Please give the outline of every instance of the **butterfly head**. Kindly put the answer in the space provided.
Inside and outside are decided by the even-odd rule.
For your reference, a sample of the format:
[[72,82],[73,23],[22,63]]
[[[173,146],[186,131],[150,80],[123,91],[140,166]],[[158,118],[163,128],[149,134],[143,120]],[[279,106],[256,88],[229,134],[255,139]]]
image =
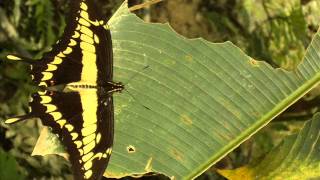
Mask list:
[[124,85],[120,82],[108,82],[103,86],[101,87],[102,91],[109,94],[109,93],[120,92],[124,89]]

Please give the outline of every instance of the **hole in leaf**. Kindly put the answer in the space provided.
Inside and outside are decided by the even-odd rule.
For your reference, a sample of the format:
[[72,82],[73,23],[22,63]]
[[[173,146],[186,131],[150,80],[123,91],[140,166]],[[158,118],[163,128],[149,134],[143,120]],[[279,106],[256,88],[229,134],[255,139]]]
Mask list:
[[127,146],[127,152],[130,153],[135,153],[136,151],[135,147],[131,145]]

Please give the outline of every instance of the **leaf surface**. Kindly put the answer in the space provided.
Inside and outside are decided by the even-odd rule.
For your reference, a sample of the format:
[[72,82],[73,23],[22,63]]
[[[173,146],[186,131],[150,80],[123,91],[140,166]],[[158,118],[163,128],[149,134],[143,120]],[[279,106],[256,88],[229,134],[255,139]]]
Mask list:
[[246,179],[248,180],[253,179],[265,180],[266,179],[288,179],[292,180],[315,179],[320,179],[320,115],[318,112],[313,118],[313,119],[307,122],[299,133],[288,137],[281,143],[264,157],[263,159],[258,162],[251,163],[247,166],[242,167],[234,170],[219,170],[219,172],[227,178],[231,180]]

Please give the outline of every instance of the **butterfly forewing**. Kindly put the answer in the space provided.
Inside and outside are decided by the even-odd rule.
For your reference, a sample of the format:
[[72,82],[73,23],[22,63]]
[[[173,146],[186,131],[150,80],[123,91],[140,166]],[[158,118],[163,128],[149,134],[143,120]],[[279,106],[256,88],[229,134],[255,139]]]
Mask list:
[[72,5],[70,18],[64,33],[59,41],[53,47],[51,51],[47,53],[38,61],[32,64],[32,73],[34,82],[42,86],[51,86],[61,84],[65,84],[77,82],[83,84],[93,85],[102,84],[112,80],[112,44],[110,32],[104,26],[106,23],[102,19],[98,10],[94,5],[92,1],[84,1],[76,0],[71,2]]

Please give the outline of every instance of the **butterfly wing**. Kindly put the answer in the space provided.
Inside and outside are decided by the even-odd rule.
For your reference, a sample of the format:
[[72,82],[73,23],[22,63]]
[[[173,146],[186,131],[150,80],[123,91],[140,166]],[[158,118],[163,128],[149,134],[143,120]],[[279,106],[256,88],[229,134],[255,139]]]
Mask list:
[[[31,112],[26,115],[8,119],[6,123],[13,123],[34,117],[40,118],[43,124],[52,128],[53,133],[57,134],[69,153],[75,179],[99,179],[103,174],[106,168],[111,152],[111,147],[113,143],[113,107],[112,96],[113,88],[118,88],[121,86],[112,86],[107,83],[112,82],[112,70],[113,60],[111,35],[109,30],[105,28],[106,23],[102,19],[99,13],[99,9],[94,6],[93,1],[85,0],[71,0],[71,13],[70,18],[62,38],[53,47],[51,51],[47,53],[38,61],[24,60],[31,64],[31,72],[33,81],[40,86],[52,86],[62,84],[81,85],[77,87],[88,87],[85,85],[91,85],[98,88],[93,88],[85,89],[75,88],[73,92],[59,92],[47,91],[44,93],[35,93],[31,102],[30,101]],[[24,59],[16,56],[8,56],[8,59],[15,60],[22,60]],[[104,90],[105,86],[110,87]]]
[[93,85],[102,84],[112,80],[112,67],[113,61],[111,36],[110,31],[104,27],[106,23],[103,20],[98,8],[95,8],[93,1],[75,0],[71,0],[71,13],[69,21],[61,38],[53,47],[51,51],[47,53],[39,60],[31,64],[31,68],[32,78],[35,83],[41,86],[52,86],[62,84],[67,84],[73,82],[79,82],[83,84]]
[[32,95],[32,101],[30,102],[31,112],[26,115],[13,118],[6,120],[8,124],[35,117],[40,118],[44,125],[51,127],[53,133],[57,134],[59,139],[66,148],[69,155],[73,170],[74,178],[78,180],[85,179],[100,179],[102,176],[106,168],[112,151],[113,135],[113,107],[112,96],[107,95],[102,96],[100,92],[95,89],[90,89],[77,92],[59,92],[47,91],[43,93],[36,93]]

